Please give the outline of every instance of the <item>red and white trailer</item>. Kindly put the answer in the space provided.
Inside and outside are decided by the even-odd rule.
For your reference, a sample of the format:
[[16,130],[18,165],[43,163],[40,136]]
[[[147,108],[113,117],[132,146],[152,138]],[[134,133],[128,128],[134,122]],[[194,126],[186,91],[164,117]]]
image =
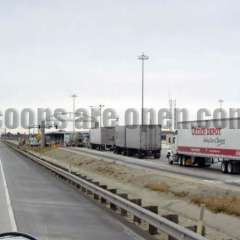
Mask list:
[[176,133],[176,137],[175,144],[173,151],[173,157],[168,159],[170,164],[177,163],[183,166],[196,165],[203,167],[208,167],[216,161],[221,161],[221,168],[222,172],[227,173],[236,173],[240,171],[240,118],[230,118],[228,119],[219,119],[199,121],[194,121],[182,122],[178,123],[178,129]]

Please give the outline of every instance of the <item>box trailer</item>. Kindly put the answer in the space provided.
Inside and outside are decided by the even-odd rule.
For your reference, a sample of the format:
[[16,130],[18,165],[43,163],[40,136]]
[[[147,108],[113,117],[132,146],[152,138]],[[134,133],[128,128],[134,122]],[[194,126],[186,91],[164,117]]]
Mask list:
[[69,142],[68,143],[69,147],[70,146],[85,147],[89,141],[89,131],[83,131],[79,132],[75,132],[74,134],[71,134],[71,137]]
[[133,155],[137,155],[139,158],[143,158],[145,156],[153,156],[156,158],[160,158],[161,148],[161,125],[135,125],[133,126],[117,126],[115,129],[115,153],[122,153],[129,156]]
[[115,129],[115,152],[118,153],[123,152],[123,151],[126,147],[126,127],[124,126],[116,126]]
[[177,163],[183,166],[196,165],[203,167],[209,167],[217,161],[221,163],[221,169],[223,173],[236,173],[240,171],[240,118],[232,118],[230,119],[217,119],[201,121],[194,121],[184,122],[178,123],[178,129],[176,133],[176,138],[175,145],[173,151],[173,156],[170,158],[168,154],[170,164]]
[[113,148],[114,144],[114,136],[115,134],[114,127],[100,127],[102,128],[90,129],[90,130],[89,136],[90,148],[94,149],[103,150],[109,150]]

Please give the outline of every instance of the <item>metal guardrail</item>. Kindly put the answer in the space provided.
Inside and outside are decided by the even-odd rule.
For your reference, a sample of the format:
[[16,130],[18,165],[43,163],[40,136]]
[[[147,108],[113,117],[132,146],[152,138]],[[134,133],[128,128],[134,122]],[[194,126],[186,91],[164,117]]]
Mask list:
[[13,148],[20,153],[40,164],[44,166],[50,170],[67,179],[80,186],[85,188],[93,193],[105,199],[110,203],[115,205],[122,209],[124,209],[135,216],[136,216],[151,225],[155,227],[160,231],[165,233],[170,236],[180,240],[206,240],[208,239],[182,226],[172,222],[169,220],[144,208],[133,203],[128,200],[123,198],[100,187],[90,182],[72,174],[65,170],[53,165],[52,163],[47,162],[47,160],[44,160],[31,153],[24,151],[20,150],[20,149],[13,145],[8,143],[9,146]]

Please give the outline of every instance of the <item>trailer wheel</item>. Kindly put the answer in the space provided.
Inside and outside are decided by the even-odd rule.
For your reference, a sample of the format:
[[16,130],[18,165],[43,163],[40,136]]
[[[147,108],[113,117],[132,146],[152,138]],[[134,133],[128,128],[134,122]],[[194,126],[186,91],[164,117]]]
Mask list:
[[227,166],[228,168],[227,163],[228,162],[222,162],[221,166],[221,170],[224,174],[225,173],[227,172]]
[[227,165],[227,173],[232,174],[234,173],[234,164],[231,162],[230,161]]
[[181,155],[179,158],[179,165],[182,166],[183,166],[183,157]]
[[168,163],[171,165],[173,165],[173,160],[172,159],[168,159]]
[[117,148],[119,147],[115,148],[114,153],[119,154],[121,153],[119,152],[121,152],[119,148]]
[[138,158],[140,159],[144,158],[144,153],[140,151],[138,153]]
[[180,166],[186,167],[187,165],[187,161],[186,156],[182,156],[180,160]]
[[132,150],[128,149],[126,152],[126,155],[131,157],[132,155],[133,157],[134,153]]

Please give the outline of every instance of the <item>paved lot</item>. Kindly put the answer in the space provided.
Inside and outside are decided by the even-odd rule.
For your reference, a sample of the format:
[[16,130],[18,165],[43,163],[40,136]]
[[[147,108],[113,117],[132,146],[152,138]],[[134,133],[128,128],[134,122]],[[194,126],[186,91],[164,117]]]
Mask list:
[[[18,231],[30,233],[43,240],[48,239],[81,240],[125,240],[136,239],[136,236],[127,228],[122,225],[113,217],[109,215],[103,210],[98,207],[64,183],[53,177],[47,170],[28,159],[15,153],[4,145],[0,143],[0,157],[5,175],[12,207]],[[4,189],[2,175],[0,175],[0,205],[1,209],[0,216],[0,231],[10,230],[11,226],[7,209],[5,194],[2,190]]]

